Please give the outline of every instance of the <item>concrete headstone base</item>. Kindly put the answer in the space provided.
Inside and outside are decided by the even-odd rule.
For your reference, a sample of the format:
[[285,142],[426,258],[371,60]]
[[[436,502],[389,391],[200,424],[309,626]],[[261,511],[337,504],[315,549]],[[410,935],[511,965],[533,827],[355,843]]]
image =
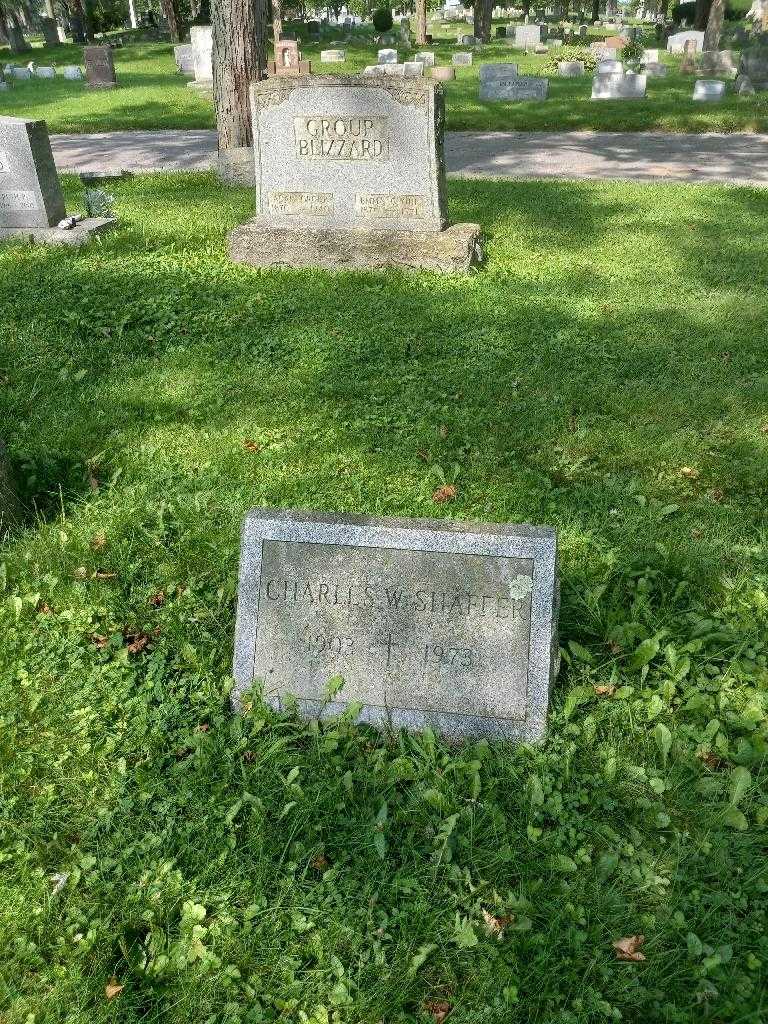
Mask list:
[[359,269],[378,269],[389,267],[432,270],[441,273],[462,273],[482,262],[484,256],[481,229],[478,224],[456,224],[442,231],[416,231],[396,230],[366,231],[335,229],[316,230],[274,227],[255,218],[232,230],[228,237],[229,252],[232,261],[258,267],[319,267],[332,270]]
[[80,246],[87,242],[94,235],[104,233],[112,229],[117,223],[116,218],[97,218],[86,218],[78,223],[71,229],[31,227],[0,227],[0,241],[12,238],[25,238],[33,242],[54,245]]

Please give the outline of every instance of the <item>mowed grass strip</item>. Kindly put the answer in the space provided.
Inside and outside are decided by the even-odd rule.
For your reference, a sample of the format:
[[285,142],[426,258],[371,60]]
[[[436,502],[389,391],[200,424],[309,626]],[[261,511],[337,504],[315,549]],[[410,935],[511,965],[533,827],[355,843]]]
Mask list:
[[[252,197],[204,175],[157,175],[114,183],[121,230],[79,252],[10,245],[0,248],[0,367],[3,434],[30,518],[5,544],[0,559],[1,996],[5,1020],[20,1022],[178,1021],[427,1022],[521,1022],[761,1020],[768,955],[766,845],[768,380],[765,365],[767,196],[758,190],[670,185],[450,182],[450,215],[483,223],[489,237],[487,268],[469,277],[390,273],[261,272],[229,264],[225,232],[251,213]],[[485,742],[450,748],[433,735],[384,737],[344,719],[317,727],[268,711],[255,696],[243,718],[228,711],[240,522],[247,508],[258,505],[378,514],[549,523],[560,531],[563,665],[555,688],[549,738],[539,750]],[[613,942],[641,935],[643,960],[618,960]],[[444,482],[457,487],[454,501],[436,505],[432,494]],[[69,206],[76,210],[82,186],[67,178]]]
[[[540,56],[509,47],[504,40],[496,40],[474,51],[474,65],[456,68],[456,80],[443,84],[446,92],[446,128],[451,131],[577,131],[759,132],[768,131],[768,93],[740,97],[728,81],[724,101],[713,103],[693,102],[694,76],[678,74],[681,57],[660,52],[669,72],[665,78],[648,78],[647,99],[591,101],[591,73],[577,79],[562,79],[550,73],[549,98],[541,101],[491,102],[478,100],[480,64],[491,62],[516,62],[521,74],[541,75],[558,50]],[[190,79],[177,73],[170,43],[131,43],[114,52],[119,88],[112,90],[90,90],[85,83],[62,79],[13,82],[12,88],[0,94],[0,114],[45,119],[51,133],[92,133],[106,131],[210,128],[215,126],[211,99],[186,86]],[[302,39],[302,54],[312,61],[313,73],[354,74],[376,61],[378,46],[365,34],[344,43],[341,30],[338,38],[329,37],[320,44]],[[48,50],[37,48],[30,54],[15,57],[0,47],[0,60],[23,62],[32,57],[39,63],[82,64],[82,47],[70,45]],[[431,47],[439,64],[450,64],[461,22],[453,30],[443,29]],[[348,60],[342,64],[321,64],[320,51],[336,44],[346,49]],[[400,59],[414,59],[416,51],[399,47]],[[658,48],[652,32],[646,31],[645,46]],[[593,30],[587,42],[605,38],[605,31]]]

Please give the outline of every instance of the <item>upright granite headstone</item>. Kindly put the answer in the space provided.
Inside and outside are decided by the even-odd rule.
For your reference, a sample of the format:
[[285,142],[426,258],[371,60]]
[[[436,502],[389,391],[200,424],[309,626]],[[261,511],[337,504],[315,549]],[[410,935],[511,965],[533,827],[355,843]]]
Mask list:
[[615,74],[598,74],[593,79],[591,99],[644,99],[646,94],[646,74],[617,73]]
[[213,83],[212,56],[213,49],[212,30],[211,26],[198,26],[191,26],[190,33],[191,44],[194,52],[194,67],[195,81],[188,83],[188,87],[203,92],[211,92]]
[[452,55],[452,66],[468,66],[473,64],[473,56],[471,52],[457,52]]
[[60,43],[57,24],[55,19],[47,16],[41,16],[39,19],[40,26],[43,37],[43,43],[45,47],[57,47]]
[[538,25],[523,25],[519,26],[515,26],[515,47],[524,49],[533,47],[541,42],[541,33]]
[[256,177],[256,217],[229,234],[231,259],[256,266],[320,266],[328,268],[401,266],[425,268],[446,272],[465,270],[482,257],[479,226],[470,224],[447,226],[443,146],[444,104],[442,87],[424,78],[317,76],[296,79],[280,78],[254,83],[251,88]]
[[683,53],[686,47],[686,43],[691,43],[694,51],[700,51],[703,49],[704,31],[683,31],[669,36],[667,43],[667,50],[671,53]]
[[566,61],[557,63],[558,77],[580,77],[584,75],[585,71],[585,66],[583,61]]
[[256,510],[246,517],[242,538],[234,667],[236,708],[246,690],[256,683],[269,703],[280,709],[289,696],[296,699],[300,713],[311,718],[342,713],[353,701],[362,704],[360,719],[377,726],[412,729],[432,728],[454,739],[486,737],[534,742],[544,739],[550,687],[557,668],[558,585],[555,530],[529,526],[327,516],[287,511]]
[[84,61],[87,84],[91,88],[114,88],[117,83],[114,65],[113,52],[111,46],[85,46],[84,51]]
[[714,80],[706,80],[702,79],[695,83],[692,99],[695,101],[719,101],[723,99],[725,95],[725,82]]
[[80,244],[95,232],[105,230],[115,222],[111,218],[83,219],[64,228],[59,226],[66,220],[66,210],[53,158],[45,122],[0,116],[0,240],[19,235],[30,237],[40,241],[63,244]]
[[194,47],[190,44],[181,44],[173,46],[175,64],[179,73],[184,74],[194,74],[195,60]]

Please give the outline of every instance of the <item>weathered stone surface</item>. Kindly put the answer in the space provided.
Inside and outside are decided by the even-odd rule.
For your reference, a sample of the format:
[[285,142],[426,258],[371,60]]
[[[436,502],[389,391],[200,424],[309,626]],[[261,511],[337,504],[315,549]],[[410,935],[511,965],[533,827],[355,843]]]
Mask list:
[[60,43],[57,24],[54,18],[42,16],[39,19],[40,26],[43,37],[45,47],[56,47]]
[[659,63],[659,48],[654,48],[652,49],[644,49],[642,54],[641,63],[645,64],[648,63]]
[[194,74],[195,62],[195,54],[194,47],[190,44],[180,44],[173,47],[175,64],[179,73],[186,74]]
[[713,50],[711,51],[702,51],[699,58],[699,67],[703,73],[707,74],[727,76],[735,79],[737,72],[737,68],[732,50]]
[[67,80],[82,80],[84,76],[80,67],[78,66],[65,66],[62,72],[63,78]]
[[84,218],[70,229],[65,229],[56,227],[44,228],[22,227],[2,227],[2,210],[0,210],[0,241],[13,238],[24,238],[34,242],[50,245],[78,247],[86,243],[95,235],[105,233],[115,227],[117,223],[116,219],[111,217],[100,217]]
[[436,81],[448,81],[455,80],[455,68],[451,66],[436,66],[431,69],[431,77]]
[[422,77],[424,73],[424,66],[422,62],[418,61],[403,62],[403,77],[408,78],[415,78]]
[[345,62],[347,58],[346,50],[340,49],[329,49],[327,50],[322,50],[320,54],[321,63],[334,63]]
[[575,77],[581,77],[585,72],[585,64],[581,61],[558,62],[558,76],[566,78]]
[[599,99],[644,99],[646,92],[646,74],[629,74],[602,74],[594,76],[591,96],[592,100]]
[[7,229],[20,228],[48,228],[58,223],[65,215],[65,206],[52,154],[45,122],[9,117],[0,117],[0,227]]
[[[377,725],[411,729],[433,728],[455,739],[486,736],[535,742],[544,738],[550,686],[557,667],[558,591],[555,531],[527,526],[327,516],[287,511],[255,510],[245,520],[242,539],[234,667],[234,705],[254,682],[262,686],[265,700],[280,708],[289,694],[297,699],[300,711],[311,718],[337,714],[354,701],[362,704],[361,720]],[[328,700],[328,681],[342,677],[343,687]]]
[[520,25],[515,26],[514,39],[514,43],[517,48],[532,48],[541,42],[541,31],[539,25]]
[[44,79],[52,79],[56,77],[56,69],[52,66],[39,66],[35,68],[35,76]]
[[112,48],[108,46],[85,46],[84,51],[84,60],[87,83],[90,88],[113,88],[117,85]]
[[721,81],[701,79],[695,83],[692,99],[696,101],[719,101],[725,98],[725,83]]
[[377,60],[378,64],[395,64],[399,62],[398,51],[390,48],[379,49],[377,56]]
[[691,42],[693,51],[700,51],[703,49],[704,31],[683,31],[669,36],[667,43],[667,50],[671,53],[683,53],[687,43]]
[[479,99],[490,101],[509,101],[542,100],[547,98],[549,81],[546,77],[511,75],[505,78],[494,78],[480,82]]
[[300,79],[277,78],[251,86],[253,118],[257,217],[230,235],[232,259],[257,265],[306,266],[386,265],[443,267],[466,266],[477,260],[479,229],[443,231],[447,224],[443,150],[443,97],[441,87],[423,78],[400,79],[387,77],[316,76]]
[[204,91],[212,90],[213,75],[212,64],[212,53],[213,49],[212,30],[211,26],[192,26],[190,30],[190,37],[194,55],[194,67],[195,81],[189,83],[189,87]]
[[435,54],[431,51],[419,51],[414,56],[414,60],[422,63],[426,69],[426,67],[435,67]]
[[619,50],[613,47],[609,47],[602,43],[594,43],[589,46],[590,50],[598,61],[605,60],[614,60],[618,57]]
[[668,70],[667,66],[659,62],[649,62],[643,65],[643,71],[647,77],[654,77],[658,78],[667,76]]
[[254,219],[234,229],[228,239],[230,257],[235,262],[255,266],[284,268],[319,267],[329,270],[340,270],[400,268],[430,270],[440,273],[464,273],[484,259],[480,226],[475,224],[458,224],[441,231],[387,230],[379,231],[272,228]]
[[473,62],[473,55],[469,52],[459,52],[452,55],[452,65],[457,66],[470,66]]
[[623,63],[617,60],[602,60],[598,62],[596,72],[598,74],[622,74],[624,70]]

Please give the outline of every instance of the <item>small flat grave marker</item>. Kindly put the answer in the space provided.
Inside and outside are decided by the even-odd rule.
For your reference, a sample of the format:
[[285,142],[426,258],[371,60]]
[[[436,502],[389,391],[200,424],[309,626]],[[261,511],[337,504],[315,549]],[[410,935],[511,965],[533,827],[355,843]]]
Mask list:
[[591,96],[592,100],[601,99],[644,99],[646,94],[646,74],[599,74],[594,77]]
[[692,99],[696,101],[719,101],[723,99],[725,95],[725,82],[714,80],[700,80],[695,83]]
[[[489,737],[533,741],[544,738],[550,685],[556,668],[558,595],[555,531],[549,528],[317,515],[287,511],[255,510],[245,520],[242,541],[234,665],[235,701],[255,682],[261,683],[266,701],[279,708],[291,694],[305,717],[324,717],[342,712],[353,702],[361,702],[360,720],[382,727],[415,729],[433,728],[453,738]],[[326,697],[329,681],[341,678],[344,686],[329,701]]]

